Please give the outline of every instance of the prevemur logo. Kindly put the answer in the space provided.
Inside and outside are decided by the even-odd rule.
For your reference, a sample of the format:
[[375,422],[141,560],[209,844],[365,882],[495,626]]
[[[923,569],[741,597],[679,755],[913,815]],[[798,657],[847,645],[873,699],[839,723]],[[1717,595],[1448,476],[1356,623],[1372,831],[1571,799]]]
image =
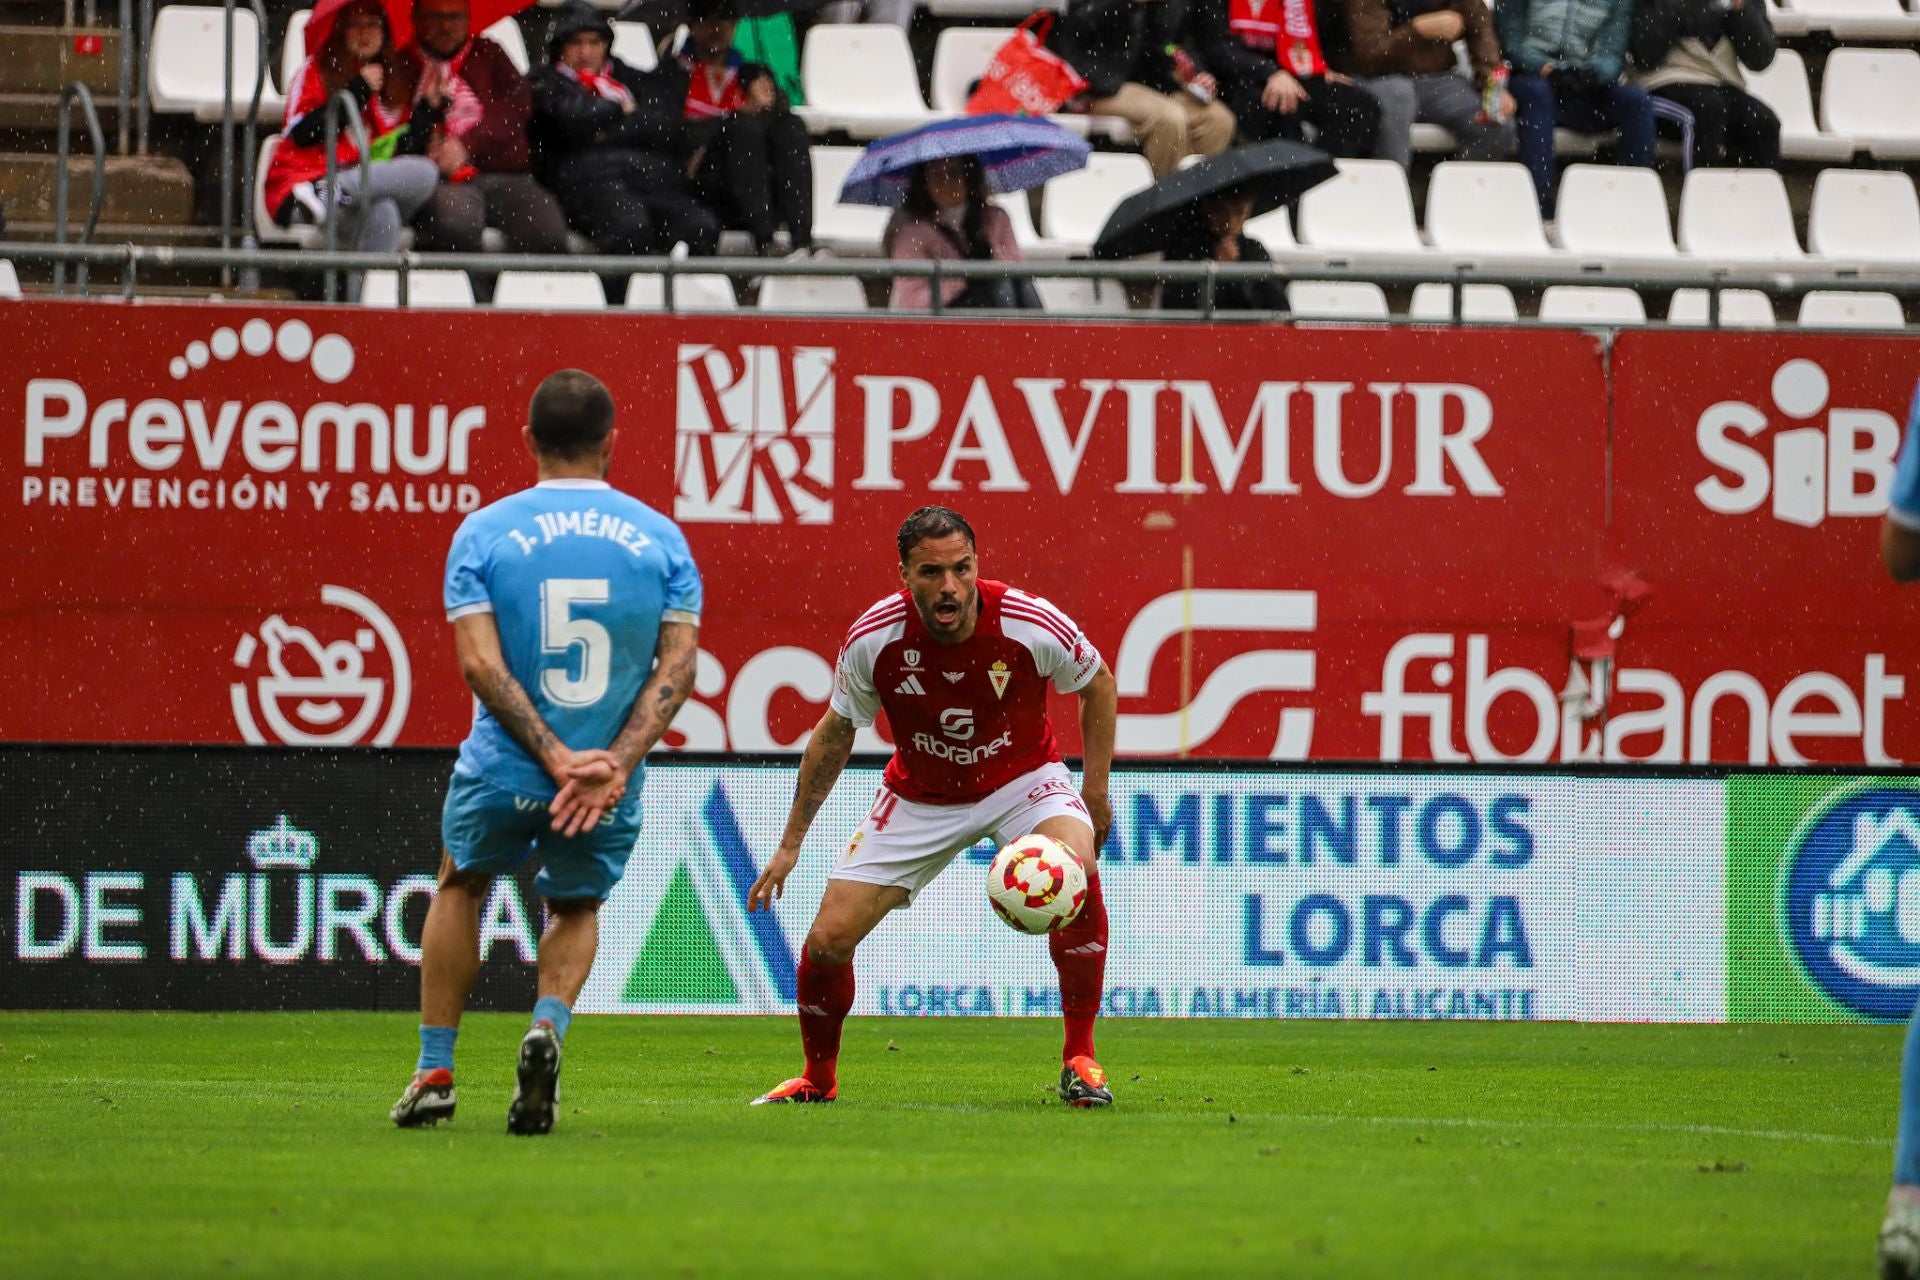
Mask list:
[[[603,942],[602,955],[581,1004],[611,1012],[790,1012],[796,993],[795,955],[774,914],[746,912],[747,894],[759,874],[736,811],[723,786],[717,782],[683,829],[683,840],[662,842],[644,835],[606,918],[618,922]],[[615,929],[645,920],[646,927],[626,934],[626,947]]]
[[1905,1019],[1920,995],[1920,789],[1896,780],[1774,776],[1728,779],[1728,1015],[1730,1019],[1796,1020]]

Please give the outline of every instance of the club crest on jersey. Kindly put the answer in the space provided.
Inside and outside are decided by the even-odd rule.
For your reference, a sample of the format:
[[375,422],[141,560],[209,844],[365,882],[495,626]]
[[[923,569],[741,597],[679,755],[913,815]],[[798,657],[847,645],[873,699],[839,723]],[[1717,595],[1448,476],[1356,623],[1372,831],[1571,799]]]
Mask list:
[[941,673],[947,681],[952,684],[957,684],[963,680],[965,673],[948,671]]
[[925,690],[916,675],[910,675],[896,687],[895,693],[901,695],[924,695]]
[[910,669],[918,668],[920,664],[920,651],[910,648],[903,651],[904,666]]
[[992,665],[988,673],[996,698],[1001,698],[1010,680],[1011,673],[1005,661],[996,661]]

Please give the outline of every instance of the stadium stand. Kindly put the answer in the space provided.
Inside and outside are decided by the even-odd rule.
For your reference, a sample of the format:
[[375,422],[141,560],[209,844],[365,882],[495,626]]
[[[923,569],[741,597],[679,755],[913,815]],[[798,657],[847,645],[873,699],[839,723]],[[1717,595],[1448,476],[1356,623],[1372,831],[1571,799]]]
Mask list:
[[1543,291],[1537,315],[1539,320],[1588,325],[1637,325],[1646,323],[1647,313],[1640,295],[1631,288],[1554,285]]
[[1803,327],[1836,328],[1896,329],[1904,326],[1904,315],[1900,302],[1893,294],[1879,291],[1811,291],[1802,298],[1797,321]]
[[[466,272],[455,270],[424,269],[408,273],[408,306],[418,308],[462,309],[476,306],[471,280]],[[388,270],[367,271],[363,281],[360,305],[373,308],[397,308],[400,304],[400,273]]]
[[[1465,284],[1460,291],[1460,319],[1466,321],[1509,322],[1520,318],[1513,292],[1504,285],[1488,284]],[[1414,319],[1447,321],[1453,319],[1452,286],[1435,281],[1416,286],[1411,295],[1408,316]]]
[[1389,160],[1337,160],[1338,176],[1310,190],[1300,201],[1300,240],[1314,247],[1364,253],[1421,253],[1426,249],[1416,225],[1412,198],[1404,169]]
[[843,277],[791,277],[773,276],[766,279],[761,286],[757,306],[763,311],[819,313],[863,312],[869,308],[866,293],[858,281]]
[[1837,48],[1827,60],[1820,106],[1823,128],[1832,133],[1852,137],[1877,160],[1900,161],[1920,159],[1920,53],[1912,49],[1876,49]]
[[802,52],[801,75],[808,102],[802,113],[814,130],[839,130],[858,140],[868,140],[912,128],[949,114],[932,112],[924,101],[906,33],[886,24],[817,25],[808,33]]
[[1746,73],[1748,91],[1772,109],[1781,122],[1781,154],[1785,160],[1844,161],[1850,158],[1856,149],[1855,141],[1823,130],[1816,121],[1807,67],[1799,51],[1779,48],[1773,62],[1764,70]]
[[1035,288],[1045,310],[1060,312],[1124,313],[1129,309],[1125,291],[1114,282],[1083,278],[1043,278],[1035,281]]
[[[224,9],[215,7],[169,5],[157,11],[150,40],[147,85],[153,111],[160,114],[185,113],[205,123],[222,120],[225,92],[222,75],[226,36]],[[226,71],[238,115],[251,102],[259,67],[259,26],[252,10],[237,7],[233,13],[233,58]],[[285,104],[270,75],[262,85],[258,120],[279,122]]]
[[1904,173],[1832,169],[1821,172],[1815,181],[1809,215],[1808,247],[1822,257],[1880,264],[1920,264],[1920,202],[1912,179]]
[[1287,301],[1291,314],[1297,319],[1386,319],[1391,315],[1384,290],[1378,285],[1366,282],[1334,281],[1299,281],[1287,285]]
[[1694,169],[1685,178],[1679,213],[1679,243],[1682,250],[1697,257],[1747,262],[1780,262],[1797,260],[1805,256],[1797,238],[1783,180],[1777,171],[1746,169]]
[[878,254],[889,215],[887,210],[874,206],[840,203],[839,194],[848,173],[861,155],[860,147],[816,146],[810,151],[813,179],[813,237],[816,244],[840,255],[869,256]]
[[493,295],[493,305],[500,308],[547,311],[568,310],[600,310],[606,307],[605,293],[599,277],[590,272],[576,271],[543,272],[527,270],[501,272],[496,280]]
[[1556,205],[1556,231],[1561,245],[1568,252],[1597,259],[1670,258],[1677,256],[1665,194],[1658,175],[1652,170],[1632,167],[1574,164],[1563,170]]
[[[674,282],[674,300],[676,309],[692,311],[734,311],[739,305],[731,283],[726,276],[714,274],[687,274],[676,276]],[[629,310],[656,311],[665,310],[666,294],[664,277],[656,274],[636,272],[628,278],[623,304]]]
[[1434,168],[1428,187],[1425,224],[1428,238],[1437,249],[1468,256],[1505,257],[1521,256],[1546,257],[1554,252],[1546,239],[1527,169],[1517,162],[1479,162],[1443,161]]
[[[1778,323],[1771,298],[1762,292],[1746,289],[1727,289],[1720,292],[1720,325],[1731,328],[1773,328]],[[1667,316],[1668,324],[1702,326],[1709,322],[1709,294],[1705,288],[1688,287],[1676,290],[1670,300]]]
[[1094,153],[1086,168],[1048,182],[1043,203],[1042,227],[1045,237],[1064,246],[1071,255],[1083,255],[1088,251],[1113,209],[1128,196],[1153,184],[1152,172],[1145,159],[1134,153]]

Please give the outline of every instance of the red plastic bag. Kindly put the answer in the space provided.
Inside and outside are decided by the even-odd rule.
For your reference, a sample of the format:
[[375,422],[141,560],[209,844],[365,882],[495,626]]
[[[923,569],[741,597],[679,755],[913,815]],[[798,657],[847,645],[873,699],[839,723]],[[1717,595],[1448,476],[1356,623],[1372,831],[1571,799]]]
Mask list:
[[995,113],[1045,115],[1087,89],[1087,82],[1063,59],[1043,46],[1054,21],[1054,15],[1043,11],[1027,18],[991,59],[965,109],[971,114]]

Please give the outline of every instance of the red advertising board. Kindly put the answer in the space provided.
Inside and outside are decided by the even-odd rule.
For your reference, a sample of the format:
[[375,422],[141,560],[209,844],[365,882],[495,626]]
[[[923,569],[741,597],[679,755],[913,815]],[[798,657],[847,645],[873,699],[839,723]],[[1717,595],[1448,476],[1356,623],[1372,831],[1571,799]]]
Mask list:
[[[980,530],[982,571],[1044,594],[1082,623],[1120,678],[1122,750],[1130,753],[1333,758],[1557,759],[1602,748],[1610,643],[1622,666],[1669,673],[1684,686],[1735,668],[1751,673],[1772,712],[1796,675],[1826,670],[1865,689],[1866,653],[1885,655],[1882,686],[1915,666],[1899,597],[1873,579],[1870,520],[1828,521],[1821,546],[1796,560],[1771,526],[1729,531],[1681,504],[1701,472],[1692,404],[1754,395],[1753,373],[1669,334],[1623,337],[1609,369],[1597,338],[1574,332],[1096,325],[366,312],[341,309],[30,303],[0,309],[0,405],[7,432],[0,633],[30,669],[0,700],[0,738],[41,740],[453,744],[471,714],[438,605],[445,549],[463,514],[532,480],[519,430],[530,390],[555,367],[582,366],[607,381],[622,411],[613,480],[681,521],[707,580],[700,685],[672,741],[699,749],[788,750],[818,716],[841,635],[860,610],[896,586],[892,532],[923,501],[957,506]],[[1920,366],[1920,343],[1834,347],[1834,403],[1896,414],[1898,365]],[[1788,746],[1816,759],[1865,759],[1867,733],[1809,731],[1820,688],[1784,712]],[[1795,572],[1855,570],[1862,596],[1806,625],[1821,584],[1755,570],[1777,556]],[[1902,696],[1882,699],[1879,745],[1920,756],[1920,720]],[[1716,759],[1748,759],[1737,724],[1703,736]],[[1629,734],[1615,754],[1654,755],[1665,742]],[[1616,643],[1605,635],[1620,599],[1633,609]],[[1837,370],[1870,364],[1885,371],[1870,385]],[[1688,548],[1747,547],[1721,564]],[[1735,591],[1728,565],[1762,587]]]

